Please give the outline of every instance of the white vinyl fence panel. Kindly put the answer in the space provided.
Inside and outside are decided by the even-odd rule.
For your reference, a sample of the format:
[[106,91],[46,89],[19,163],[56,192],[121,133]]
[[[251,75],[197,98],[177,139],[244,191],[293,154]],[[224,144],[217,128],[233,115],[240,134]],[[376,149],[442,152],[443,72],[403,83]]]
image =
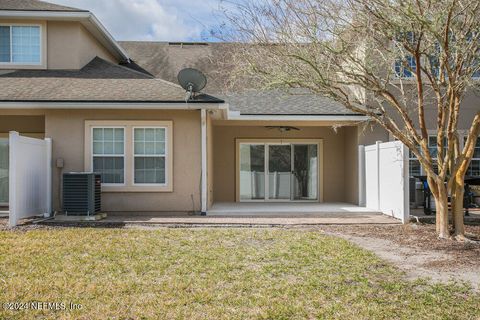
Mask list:
[[368,146],[365,147],[365,194],[366,200],[365,205],[366,207],[379,210],[379,187],[380,189],[379,182],[378,153],[378,144],[374,145]]
[[50,139],[37,139],[21,136],[16,132],[10,132],[9,141],[9,225],[12,227],[16,225],[20,219],[40,215],[51,212],[51,153],[52,145]]
[[374,145],[365,147],[365,200],[367,208],[378,210],[401,220],[405,223],[409,218],[409,175],[408,148],[398,141],[383,143],[378,142]]

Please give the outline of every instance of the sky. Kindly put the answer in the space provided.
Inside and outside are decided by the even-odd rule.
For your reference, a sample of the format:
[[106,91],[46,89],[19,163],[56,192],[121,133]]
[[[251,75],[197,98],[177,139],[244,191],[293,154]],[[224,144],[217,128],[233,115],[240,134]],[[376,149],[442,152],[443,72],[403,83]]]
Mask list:
[[220,24],[220,11],[223,5],[222,0],[45,0],[54,3],[89,10],[94,13],[114,37],[117,40],[158,41],[216,41],[210,34],[210,30]]

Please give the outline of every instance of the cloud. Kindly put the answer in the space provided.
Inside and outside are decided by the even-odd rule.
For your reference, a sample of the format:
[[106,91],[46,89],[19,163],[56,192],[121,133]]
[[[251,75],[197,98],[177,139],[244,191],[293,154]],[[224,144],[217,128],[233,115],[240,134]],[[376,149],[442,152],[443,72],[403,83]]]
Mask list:
[[48,0],[51,2],[92,11],[106,27],[117,40],[178,41],[202,41],[208,33],[209,28],[216,24],[214,11],[218,8],[219,0],[95,0]]

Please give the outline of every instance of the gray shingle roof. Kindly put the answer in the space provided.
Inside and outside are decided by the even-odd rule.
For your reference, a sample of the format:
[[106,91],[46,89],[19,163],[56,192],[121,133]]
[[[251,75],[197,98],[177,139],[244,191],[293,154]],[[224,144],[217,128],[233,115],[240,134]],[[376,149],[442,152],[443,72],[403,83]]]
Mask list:
[[25,11],[50,11],[73,12],[84,12],[89,11],[70,7],[37,0],[0,0],[0,10]]
[[[66,101],[125,102],[184,102],[185,96],[185,90],[178,85],[164,80],[158,79],[123,66],[118,66],[97,57],[79,71],[59,70],[20,70],[0,75],[0,101]],[[199,95],[194,102],[221,102],[221,100],[207,95]]]
[[117,65],[97,57],[92,60],[80,70],[18,70],[1,75],[0,77],[17,78],[34,78],[38,77],[47,78],[72,78],[95,79],[150,79],[155,77],[148,74],[134,70],[125,66]]
[[241,114],[248,115],[342,115],[354,115],[356,114],[339,103],[326,97],[304,93],[305,94],[298,93],[290,94],[276,90],[263,91],[253,90],[247,90],[240,93],[233,93],[222,95],[215,95],[226,101],[229,105],[231,110],[240,111]]
[[230,105],[230,109],[238,111],[242,114],[319,115],[351,115],[356,114],[329,98],[312,94],[292,95],[284,92],[274,91],[255,90],[255,84],[247,81],[238,82],[242,87],[237,84],[231,86],[231,74],[232,66],[229,58],[236,45],[225,43],[179,43],[157,42],[133,42],[119,42],[137,64],[155,76],[169,81],[176,82],[176,74],[185,67],[192,67],[201,70],[207,77],[208,81],[205,91],[223,99]]

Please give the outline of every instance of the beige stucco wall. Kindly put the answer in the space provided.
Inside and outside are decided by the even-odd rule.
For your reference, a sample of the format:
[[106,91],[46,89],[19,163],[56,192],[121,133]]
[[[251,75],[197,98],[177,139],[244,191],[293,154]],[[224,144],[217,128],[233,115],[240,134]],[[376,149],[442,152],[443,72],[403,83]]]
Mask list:
[[[111,193],[103,192],[102,197],[102,210],[106,211],[165,212],[171,212],[175,211],[186,212],[200,209],[200,176],[201,164],[200,135],[200,111],[180,111],[142,110],[141,112],[134,110],[46,110],[45,115],[45,136],[53,139],[53,160],[60,158],[64,159],[64,167],[63,172],[78,171],[84,171],[84,120],[173,120],[173,130],[174,140],[173,151],[174,155],[173,174],[173,192],[119,192]],[[59,192],[60,188],[59,182],[60,170],[53,168],[53,202],[55,210],[60,208]]]
[[364,123],[358,126],[358,145],[371,145],[376,143],[376,141],[389,142],[389,136],[388,132],[378,125],[372,122],[367,122],[369,123]]
[[[300,131],[281,132],[278,130],[265,128],[264,125],[250,126],[221,126],[217,125],[213,127],[214,141],[214,146],[213,150],[214,164],[213,195],[215,202],[235,202],[236,177],[235,166],[236,161],[235,148],[235,138],[277,138],[294,139],[298,138],[309,139],[323,139],[323,156],[320,160],[323,161],[323,198],[324,202],[341,202],[348,201],[351,197],[346,195],[345,190],[345,128],[339,128],[336,133],[331,127],[310,126],[312,127],[300,127]],[[292,125],[285,122],[284,125]]]
[[[461,104],[460,117],[459,115],[458,129],[462,131],[467,130],[471,127],[474,116],[480,109],[480,90],[472,88],[469,88],[466,93]],[[398,90],[390,89],[396,98],[410,108],[409,115],[414,124],[418,129],[418,113],[416,108],[418,103],[417,100],[417,91],[414,82],[411,80],[404,80],[403,83],[405,94],[405,102],[403,97]],[[426,124],[428,130],[435,130],[437,126],[437,112],[436,99],[430,91],[425,94],[425,117],[424,117]],[[388,115],[394,119],[399,127],[404,127],[404,122],[398,112],[388,105],[385,105]],[[375,105],[378,103],[369,95],[367,95],[367,104]]]
[[45,117],[42,115],[24,115],[26,116],[18,115],[8,115],[2,114],[0,117],[0,133],[7,134],[11,131],[16,131],[24,134],[27,133],[45,133]]
[[48,21],[47,26],[48,42],[48,57],[47,61],[48,69],[79,69],[97,56],[114,63],[117,63],[114,57],[78,22]]
[[42,61],[40,65],[4,65],[0,64],[0,69],[58,69],[77,70],[81,68],[90,61],[97,56],[113,63],[118,63],[114,56],[97,40],[93,36],[80,22],[64,21],[31,20],[23,19],[0,19],[0,23],[11,24],[33,24],[41,26]]
[[83,66],[92,60],[96,56],[116,64],[119,62],[92,34],[81,24],[80,33],[80,41],[81,45],[80,47],[79,54],[80,66],[84,67]]

